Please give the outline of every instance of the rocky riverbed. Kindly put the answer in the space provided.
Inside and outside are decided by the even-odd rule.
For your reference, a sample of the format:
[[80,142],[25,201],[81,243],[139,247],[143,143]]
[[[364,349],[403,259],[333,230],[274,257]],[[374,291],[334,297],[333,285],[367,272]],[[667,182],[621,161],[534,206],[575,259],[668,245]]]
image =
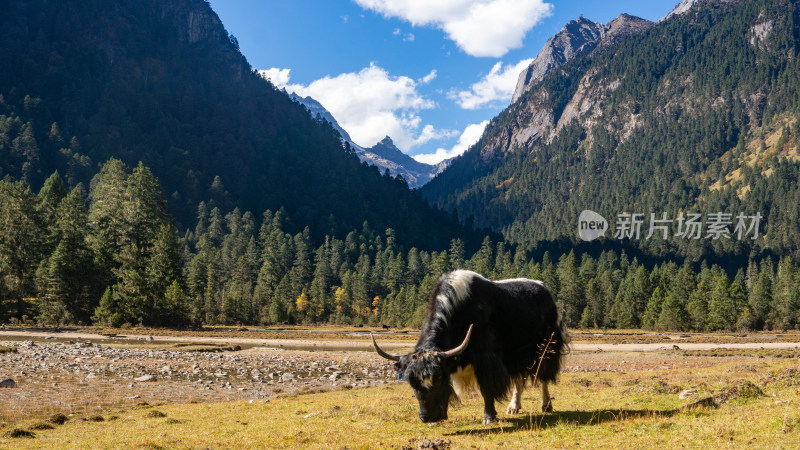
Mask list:
[[348,389],[389,383],[395,376],[391,364],[367,352],[314,352],[271,349],[254,347],[246,350],[215,353],[121,348],[88,342],[56,343],[27,341],[7,342],[0,341],[0,345],[17,350],[0,354],[0,379],[12,378],[16,387],[0,390],[0,420],[12,420],[43,413],[96,409],[127,402],[197,402],[239,400],[262,400],[281,395],[337,389]]

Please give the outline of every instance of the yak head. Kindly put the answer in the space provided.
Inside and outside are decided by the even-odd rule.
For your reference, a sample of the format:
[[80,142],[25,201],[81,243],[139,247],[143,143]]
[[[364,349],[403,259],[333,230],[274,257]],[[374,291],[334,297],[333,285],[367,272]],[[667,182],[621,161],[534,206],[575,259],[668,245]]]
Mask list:
[[419,349],[402,356],[392,355],[382,350],[371,336],[374,347],[379,355],[395,362],[395,368],[400,376],[409,382],[419,403],[419,417],[424,423],[435,422],[447,419],[447,412],[452,390],[447,360],[460,354],[466,349],[471,336],[472,326],[471,324],[463,341],[459,346],[446,351]]

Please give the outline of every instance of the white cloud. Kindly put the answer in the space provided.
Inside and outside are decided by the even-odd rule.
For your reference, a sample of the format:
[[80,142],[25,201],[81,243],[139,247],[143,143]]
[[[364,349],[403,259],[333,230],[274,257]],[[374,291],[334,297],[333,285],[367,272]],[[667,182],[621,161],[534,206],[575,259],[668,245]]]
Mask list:
[[310,96],[322,104],[336,119],[356,143],[369,148],[386,136],[390,136],[399,148],[405,151],[432,140],[452,137],[454,132],[446,130],[436,130],[432,125],[424,125],[420,131],[422,120],[418,113],[422,110],[435,108],[436,103],[417,92],[417,86],[433,79],[437,75],[435,70],[418,81],[405,76],[391,76],[385,69],[373,64],[356,73],[344,73],[334,77],[328,76],[314,81],[306,86],[299,84],[290,84],[289,69],[269,69],[260,73],[270,76],[276,86],[305,97]]
[[503,66],[502,62],[497,62],[492,68],[488,74],[479,81],[471,85],[470,90],[449,93],[449,97],[454,100],[464,109],[477,109],[484,106],[490,106],[495,102],[503,102],[507,103],[512,98],[519,75],[534,59],[524,59],[516,64]]
[[285,86],[288,84],[290,77],[290,69],[269,68],[271,69],[262,70],[258,72],[262,77],[271,81],[273,85],[280,88]]
[[423,84],[427,84],[431,82],[432,80],[436,78],[437,74],[437,70],[433,69],[431,72],[422,78],[419,79],[419,83]]
[[[413,42],[415,39],[415,35],[411,33],[408,33],[403,35],[403,41],[409,42]],[[393,30],[392,34],[396,36],[402,35],[402,31],[398,28],[397,28]]]
[[487,120],[480,123],[467,126],[459,138],[458,143],[448,150],[443,148],[438,148],[435,153],[414,155],[413,158],[420,162],[431,164],[436,164],[446,159],[460,155],[479,140],[489,122]]
[[372,10],[387,17],[396,17],[407,21],[416,26],[432,26],[442,30],[466,53],[473,56],[501,57],[510,49],[520,47],[526,33],[540,21],[551,15],[553,5],[540,0],[439,0],[432,2],[428,0],[354,0],[363,8]]

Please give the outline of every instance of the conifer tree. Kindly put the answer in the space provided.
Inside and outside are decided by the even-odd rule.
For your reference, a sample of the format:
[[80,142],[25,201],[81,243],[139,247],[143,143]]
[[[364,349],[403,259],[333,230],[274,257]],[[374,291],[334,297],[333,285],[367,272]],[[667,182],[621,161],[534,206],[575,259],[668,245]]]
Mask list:
[[40,227],[41,222],[35,208],[35,199],[30,189],[26,189],[23,183],[0,180],[0,285],[4,286],[4,297],[16,300],[13,314],[20,318],[24,312],[23,298],[32,296],[35,292],[35,273],[43,256],[41,239],[45,232]]

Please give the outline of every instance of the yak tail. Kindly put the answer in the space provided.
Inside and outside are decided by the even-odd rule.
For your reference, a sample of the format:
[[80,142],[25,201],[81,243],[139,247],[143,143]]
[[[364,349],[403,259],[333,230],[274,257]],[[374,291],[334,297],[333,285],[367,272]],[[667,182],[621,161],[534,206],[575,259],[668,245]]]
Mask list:
[[531,368],[531,377],[533,384],[538,381],[555,382],[561,369],[563,358],[570,350],[569,345],[570,341],[570,337],[561,315],[559,312],[556,326],[549,338],[539,349],[539,359],[535,365]]
[[559,354],[563,355],[564,354],[569,353],[569,343],[571,342],[571,338],[565,325],[561,314],[559,311],[557,321],[556,332],[560,335],[561,347],[559,350]]

